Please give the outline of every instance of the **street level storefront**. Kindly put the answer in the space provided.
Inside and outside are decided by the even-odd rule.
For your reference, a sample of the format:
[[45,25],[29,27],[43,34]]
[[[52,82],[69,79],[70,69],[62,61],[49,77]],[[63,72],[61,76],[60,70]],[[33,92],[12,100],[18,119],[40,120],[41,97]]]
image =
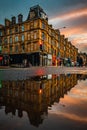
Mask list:
[[10,59],[9,61],[9,65],[15,64],[24,65],[25,67],[32,66],[46,66],[47,64],[47,55],[39,52],[35,53],[31,53],[27,54],[28,53],[20,54],[15,54],[9,55]]
[[5,55],[0,55],[0,65],[4,66],[2,65],[7,66],[9,65],[9,55],[7,54],[3,54]]

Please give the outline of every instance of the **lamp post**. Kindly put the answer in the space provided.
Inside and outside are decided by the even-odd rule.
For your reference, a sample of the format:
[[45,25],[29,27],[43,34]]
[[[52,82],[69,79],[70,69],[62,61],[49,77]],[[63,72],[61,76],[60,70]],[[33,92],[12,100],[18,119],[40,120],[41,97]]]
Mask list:
[[60,34],[60,30],[63,29],[67,28],[65,27],[67,26],[62,26],[64,27],[61,27],[55,30]]
[[64,26],[59,28],[58,29],[58,30],[66,28],[66,26]]

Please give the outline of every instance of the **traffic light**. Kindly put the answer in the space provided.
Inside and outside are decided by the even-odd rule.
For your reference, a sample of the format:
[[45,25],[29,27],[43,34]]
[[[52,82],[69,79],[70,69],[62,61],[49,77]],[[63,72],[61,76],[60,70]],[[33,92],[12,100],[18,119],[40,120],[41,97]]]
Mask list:
[[40,43],[40,48],[41,52],[43,49],[43,45],[44,44]]

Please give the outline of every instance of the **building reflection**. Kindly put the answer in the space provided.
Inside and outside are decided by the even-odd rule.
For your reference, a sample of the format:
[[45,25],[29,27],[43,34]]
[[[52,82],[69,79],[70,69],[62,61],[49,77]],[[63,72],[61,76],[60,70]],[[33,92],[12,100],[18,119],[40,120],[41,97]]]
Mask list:
[[78,74],[77,76],[78,80],[86,80],[87,79],[87,75]]
[[68,91],[77,84],[77,79],[78,81],[77,75],[73,74],[69,75],[70,74],[66,75],[59,75],[61,76],[53,75],[42,76],[30,77],[31,78],[24,80],[10,81],[0,81],[0,109],[2,109],[2,106],[5,106],[5,114],[12,113],[12,115],[16,115],[16,114],[21,118],[23,117],[23,113],[24,111],[27,112],[28,118],[29,118],[29,122],[33,125],[37,127],[40,125],[38,124],[42,124],[44,119],[45,119],[48,114],[48,107],[52,107],[50,106],[55,102],[59,102],[60,98],[65,96],[64,95],[65,93],[66,95]]

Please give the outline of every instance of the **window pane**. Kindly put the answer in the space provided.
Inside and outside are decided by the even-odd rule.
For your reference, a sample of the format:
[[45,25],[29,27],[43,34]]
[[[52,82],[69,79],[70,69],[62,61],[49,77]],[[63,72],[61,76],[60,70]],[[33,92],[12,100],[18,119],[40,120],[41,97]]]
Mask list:
[[34,28],[37,28],[38,26],[38,21],[34,21]]
[[22,38],[22,41],[24,41],[24,33],[21,38]]
[[12,37],[10,37],[10,43],[12,43]]
[[21,28],[22,31],[24,31],[24,25],[22,25]]
[[31,32],[31,39],[33,39],[33,32]]
[[15,46],[15,51],[18,52],[18,45]]
[[6,37],[4,40],[5,45],[6,44],[8,43],[8,39]]
[[25,48],[24,44],[23,46],[22,44],[22,50],[24,53]]
[[10,46],[10,52],[12,52],[12,46]]
[[33,26],[33,22],[32,21],[30,25],[32,26],[30,26],[32,30]]
[[37,39],[37,32],[34,32],[34,39]]
[[45,35],[43,31],[42,34],[42,40],[45,40]]
[[15,27],[15,32],[18,32],[18,27]]
[[12,29],[11,30],[10,28],[9,33],[12,34]]
[[28,40],[30,40],[30,32],[28,35]]
[[18,36],[15,36],[15,42],[18,42]]
[[42,29],[45,29],[46,27],[44,23],[42,21]]
[[2,31],[0,29],[0,36],[2,36]]

